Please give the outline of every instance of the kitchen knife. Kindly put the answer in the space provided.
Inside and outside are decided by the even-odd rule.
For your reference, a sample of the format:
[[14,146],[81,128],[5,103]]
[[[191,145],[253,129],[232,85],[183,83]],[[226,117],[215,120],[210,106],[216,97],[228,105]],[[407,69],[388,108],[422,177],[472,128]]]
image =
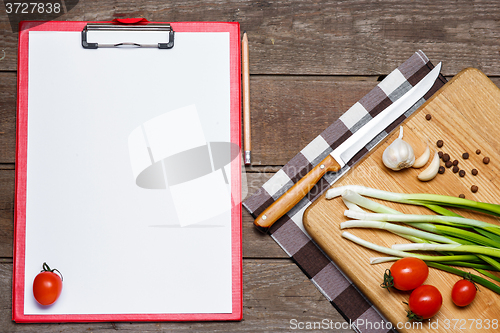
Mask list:
[[405,94],[362,127],[347,139],[315,167],[286,192],[265,210],[255,219],[254,224],[258,229],[264,232],[301,200],[328,171],[337,172],[343,167],[364,147],[386,128],[402,115],[424,96],[431,88],[439,75],[441,68],[441,62],[417,84]]

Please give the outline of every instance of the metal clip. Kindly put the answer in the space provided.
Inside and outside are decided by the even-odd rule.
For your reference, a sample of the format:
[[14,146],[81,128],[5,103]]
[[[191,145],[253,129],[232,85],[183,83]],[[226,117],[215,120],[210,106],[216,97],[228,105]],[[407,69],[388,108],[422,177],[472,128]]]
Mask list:
[[[174,32],[170,24],[158,24],[136,25],[119,25],[108,23],[100,23],[98,24],[88,23],[82,31],[82,44],[83,48],[88,49],[107,48],[125,46],[131,46],[147,48],[172,49],[174,45]],[[166,31],[169,35],[169,39],[168,43],[147,44],[143,44],[132,42],[124,42],[109,44],[88,43],[87,38],[87,31]]]

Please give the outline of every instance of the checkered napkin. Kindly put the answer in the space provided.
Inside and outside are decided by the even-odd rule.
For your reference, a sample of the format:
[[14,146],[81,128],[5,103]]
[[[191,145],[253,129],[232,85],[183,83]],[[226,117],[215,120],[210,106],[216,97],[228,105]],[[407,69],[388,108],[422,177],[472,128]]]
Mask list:
[[[319,248],[305,231],[302,222],[302,217],[306,208],[392,131],[398,126],[442,86],[446,83],[446,79],[441,74],[429,92],[410,109],[382,132],[366,146],[344,167],[338,173],[327,173],[302,200],[269,229],[271,236],[296,263],[301,269],[346,320],[353,323],[369,322],[378,323],[386,321],[376,309],[328,257]],[[385,78],[380,83],[311,142],[271,178],[254,194],[243,202],[243,206],[255,217],[261,213],[344,141],[374,117],[402,96],[432,70],[433,66],[422,51],[418,51]],[[377,330],[358,325],[355,329],[359,331],[382,332],[391,331],[385,326]]]

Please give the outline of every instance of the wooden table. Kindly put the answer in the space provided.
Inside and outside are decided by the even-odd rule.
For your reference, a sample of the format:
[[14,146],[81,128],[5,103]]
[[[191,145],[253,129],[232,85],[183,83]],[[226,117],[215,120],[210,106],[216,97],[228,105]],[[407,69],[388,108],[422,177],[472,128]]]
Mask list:
[[[215,1],[135,1],[82,0],[73,9],[61,16],[59,20],[108,20],[118,17],[144,17],[152,21],[238,21],[248,34],[250,53],[253,165],[246,170],[251,194],[309,142],[377,84],[381,79],[420,48],[435,63],[443,61],[443,74],[450,78],[465,67],[475,67],[486,73],[496,84],[500,85],[500,5],[497,0],[485,1],[412,1],[390,0],[375,3],[368,0],[346,1]],[[243,322],[177,323],[16,324],[11,321],[12,255],[14,194],[17,45],[17,34],[13,33],[4,9],[0,7],[0,292],[0,332],[81,332],[148,331],[291,331],[290,321],[307,322],[330,321],[343,322],[342,317],[272,239],[254,230],[252,216],[243,211]]]

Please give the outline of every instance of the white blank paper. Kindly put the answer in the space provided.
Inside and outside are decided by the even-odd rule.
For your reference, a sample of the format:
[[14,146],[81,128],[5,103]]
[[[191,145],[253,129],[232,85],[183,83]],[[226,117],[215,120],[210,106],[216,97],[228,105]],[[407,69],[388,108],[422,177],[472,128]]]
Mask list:
[[[201,142],[230,142],[230,92],[229,33],[176,33],[174,49],[168,50],[131,48],[86,50],[80,46],[80,32],[29,32],[28,142],[25,283],[25,314],[231,313],[232,309],[231,260],[231,211],[222,209],[220,215],[208,216],[205,222],[185,227],[181,227],[171,189],[145,189],[136,185],[129,149],[129,136],[138,126],[158,126],[151,120],[190,105],[195,105],[199,118],[199,128],[191,134]],[[32,282],[44,261],[64,274],[63,291],[59,300],[52,306],[45,308],[38,305],[32,295]],[[192,203],[183,202],[184,211],[202,215],[207,196],[214,195],[206,188],[193,188]],[[181,132],[178,144],[171,149],[184,150]],[[221,204],[230,208],[231,196],[227,196]],[[167,134],[162,140],[173,140]],[[182,183],[182,192],[189,189]]]

